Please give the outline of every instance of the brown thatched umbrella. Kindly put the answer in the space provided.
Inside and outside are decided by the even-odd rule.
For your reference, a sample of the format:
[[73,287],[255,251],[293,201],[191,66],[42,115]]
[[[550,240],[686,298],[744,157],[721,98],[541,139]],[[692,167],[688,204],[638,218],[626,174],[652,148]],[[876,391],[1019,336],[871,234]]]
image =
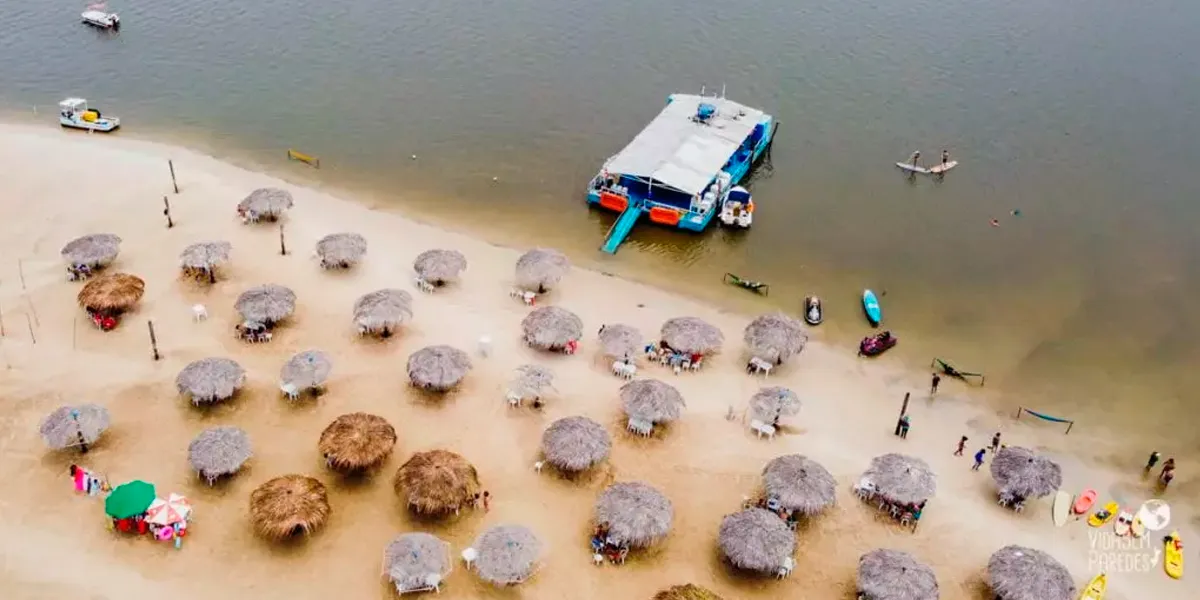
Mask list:
[[460,275],[467,267],[467,261],[463,254],[455,250],[439,249],[432,249],[424,252],[417,256],[413,265],[414,271],[421,280],[438,287],[458,280]]
[[620,395],[625,413],[631,417],[643,419],[652,423],[669,422],[679,418],[686,403],[677,389],[670,385],[656,379],[644,379],[630,382],[620,387]]
[[800,411],[801,403],[797,395],[790,389],[778,386],[763,387],[751,398],[749,406],[751,417],[768,424],[776,424],[781,417],[795,415]]
[[707,355],[719,351],[724,341],[724,335],[718,328],[698,318],[692,317],[678,317],[667,320],[662,327],[660,334],[661,338],[672,350],[683,353]]
[[189,445],[188,450],[189,462],[194,470],[211,485],[220,477],[235,474],[252,455],[252,448],[248,434],[238,427],[226,426],[219,426],[203,430]]
[[79,304],[89,311],[109,315],[115,315],[127,311],[137,304],[145,293],[145,283],[141,278],[123,273],[107,273],[88,282],[79,292],[77,298]]
[[227,241],[212,241],[192,244],[186,247],[180,254],[180,266],[186,274],[205,279],[211,283],[215,283],[216,279],[215,271],[218,266],[228,261],[233,246]]
[[539,365],[525,364],[516,368],[514,377],[509,389],[523,398],[533,397],[540,400],[544,388],[553,389],[554,374],[548,369]]
[[721,550],[726,559],[737,568],[769,574],[776,574],[794,554],[796,546],[796,538],[783,519],[774,513],[761,508],[750,508],[725,517],[720,525],[718,542]]
[[427,589],[430,584],[439,583],[450,572],[452,563],[449,544],[431,534],[420,532],[412,532],[402,534],[393,539],[385,549],[383,559],[383,572],[393,583],[398,593],[403,594]]
[[364,470],[380,464],[391,454],[397,440],[396,430],[384,417],[366,413],[356,412],[339,416],[322,432],[317,446],[329,468],[344,472],[354,472]]
[[508,585],[522,583],[535,573],[542,551],[542,543],[532,531],[526,527],[517,525],[498,525],[490,528],[476,539],[473,547],[479,552],[474,568],[481,579],[497,585]]
[[274,221],[285,211],[293,207],[294,203],[292,196],[289,192],[276,188],[260,188],[252,192],[237,205],[237,212],[250,222],[255,222],[259,220]]
[[640,482],[622,482],[611,485],[600,494],[595,506],[597,522],[605,525],[608,530],[608,536],[620,544],[639,548],[649,546],[666,537],[671,528],[673,520],[673,507],[671,501],[657,489]]
[[358,263],[367,252],[367,240],[360,234],[347,232],[327,235],[317,243],[316,252],[321,261],[321,266],[326,269],[341,268],[348,268]]
[[876,549],[861,556],[857,573],[857,591],[859,600],[939,600],[939,592],[937,580],[933,570],[928,566],[919,562],[910,554],[901,551],[885,549]]
[[623,324],[606,324],[601,327],[598,334],[603,352],[606,356],[618,359],[626,359],[633,360],[640,355],[645,344],[645,339],[637,328]]
[[771,364],[781,364],[802,351],[808,338],[800,321],[782,313],[774,313],[758,316],[744,330],[744,340],[752,355]]
[[331,511],[325,486],[319,481],[311,477],[292,474],[274,478],[255,489],[250,496],[249,513],[256,532],[265,538],[280,539],[312,533],[324,525]]
[[1000,488],[1001,495],[1023,499],[1046,496],[1057,491],[1062,486],[1062,474],[1060,465],[1048,458],[1038,455],[1028,448],[1013,446],[1007,446],[1000,449],[993,458],[990,467],[990,472]]
[[554,422],[544,431],[542,439],[542,451],[549,463],[562,470],[570,472],[583,471],[601,462],[608,457],[611,447],[611,437],[601,424],[589,418],[581,416],[574,416],[560,419]]
[[318,350],[307,350],[296,354],[282,367],[280,372],[281,386],[291,392],[298,393],[310,390],[319,391],[327,380],[332,370],[332,362],[327,354]]
[[690,584],[676,585],[658,592],[651,600],[724,600],[715,593],[707,589],[697,585],[689,583]]
[[463,456],[444,450],[437,449],[429,451],[416,453],[397,470],[393,484],[395,493],[414,511],[422,514],[441,515],[451,512],[457,513],[461,508],[472,504],[481,487],[476,469]]
[[806,516],[813,516],[836,504],[836,483],[831,473],[816,461],[798,454],[780,456],[770,461],[763,469],[763,485],[768,496],[777,499],[782,507],[789,510],[797,511]]
[[925,461],[916,457],[894,453],[890,453],[874,458],[863,475],[863,479],[874,484],[877,495],[891,503],[900,504],[919,504],[933,497],[936,492],[936,475]]
[[517,287],[539,293],[545,293],[554,287],[569,270],[570,264],[565,255],[553,249],[538,248],[528,251],[519,258],[516,264],[515,277]]
[[545,350],[560,350],[564,348],[571,342],[578,341],[582,336],[582,320],[572,312],[556,306],[542,306],[531,311],[522,321],[522,329],[526,343],[533,347]]
[[100,436],[110,426],[110,417],[106,408],[92,403],[76,406],[61,406],[41,421],[39,431],[45,443],[52,449],[58,450],[77,446],[84,453],[88,452],[88,447],[96,442]]
[[412,297],[408,292],[397,289],[382,289],[362,295],[355,303],[353,308],[354,322],[359,328],[360,333],[369,333],[378,334],[384,337],[389,337],[394,329],[412,318]]
[[213,403],[231,398],[246,382],[246,372],[234,359],[211,357],[194,361],[183,368],[176,377],[176,386],[180,394],[190,397],[192,403],[196,405]]
[[472,367],[471,359],[464,351],[445,345],[436,345],[423,348],[410,355],[407,364],[407,372],[413,385],[430,391],[443,392],[451,390],[461,382]]
[[118,255],[121,238],[112,234],[92,234],[77,238],[67,243],[61,250],[61,254],[70,267],[77,267],[101,268],[112,263]]
[[1002,548],[992,555],[988,563],[988,578],[991,589],[998,600],[1074,600],[1078,593],[1071,574],[1062,564],[1046,553],[1036,549],[1015,545],[1010,545]]
[[235,302],[235,308],[245,321],[270,325],[283,320],[292,315],[295,309],[296,295],[291,289],[280,285],[272,284],[266,284],[251,288],[242,293]]

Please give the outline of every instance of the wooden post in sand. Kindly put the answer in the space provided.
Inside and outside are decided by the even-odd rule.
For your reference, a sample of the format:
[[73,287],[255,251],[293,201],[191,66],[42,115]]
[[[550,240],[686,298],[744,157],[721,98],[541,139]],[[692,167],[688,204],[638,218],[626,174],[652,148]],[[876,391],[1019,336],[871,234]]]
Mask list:
[[148,320],[148,326],[151,344],[152,346],[153,360],[158,361],[161,357],[157,345],[157,340],[152,320]]
[[901,424],[900,420],[906,415],[911,393],[906,393],[903,401],[901,410],[898,419],[895,431],[895,435],[899,436],[901,433]]
[[29,332],[31,337],[32,342],[36,345],[37,341],[34,333],[32,321],[31,321],[28,312],[25,315]]
[[165,207],[163,213],[166,217],[167,221],[167,228],[173,228],[173,222],[170,213],[170,208],[169,201],[167,196],[163,196],[164,206]]
[[72,316],[72,350],[76,350],[77,330],[77,316]]
[[287,253],[286,245],[285,240],[284,225],[280,222],[279,230],[281,255],[286,255]]
[[2,308],[0,308],[0,337],[5,337],[6,333],[3,319]]
[[174,190],[175,195],[179,193],[175,172],[173,165],[173,160],[168,159],[168,162]]
[[26,285],[24,276],[23,271],[23,263],[22,259],[18,259],[18,269],[21,282],[22,286],[22,290],[26,290]]

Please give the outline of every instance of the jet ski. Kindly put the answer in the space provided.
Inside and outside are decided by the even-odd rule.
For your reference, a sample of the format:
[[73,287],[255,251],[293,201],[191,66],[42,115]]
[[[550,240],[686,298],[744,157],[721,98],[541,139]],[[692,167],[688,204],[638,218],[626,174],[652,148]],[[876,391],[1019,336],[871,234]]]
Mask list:
[[811,325],[820,325],[823,319],[823,311],[820,298],[814,296],[807,296],[804,301],[804,320]]

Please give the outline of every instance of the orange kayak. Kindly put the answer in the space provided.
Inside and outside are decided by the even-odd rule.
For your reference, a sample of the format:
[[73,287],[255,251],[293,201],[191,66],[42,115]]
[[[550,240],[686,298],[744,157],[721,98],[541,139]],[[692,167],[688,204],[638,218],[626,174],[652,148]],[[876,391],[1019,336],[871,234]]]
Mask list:
[[1073,506],[1073,512],[1076,514],[1083,514],[1090,510],[1097,500],[1098,494],[1095,489],[1086,489],[1078,496]]

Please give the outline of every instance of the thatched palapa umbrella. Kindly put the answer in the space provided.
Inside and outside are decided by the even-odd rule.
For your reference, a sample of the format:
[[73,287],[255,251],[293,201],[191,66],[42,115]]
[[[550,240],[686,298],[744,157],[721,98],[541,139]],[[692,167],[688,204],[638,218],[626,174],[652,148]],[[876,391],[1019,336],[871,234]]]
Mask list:
[[101,435],[110,425],[110,416],[106,408],[95,404],[86,404],[77,406],[61,406],[41,421],[39,431],[45,443],[52,449],[59,450],[71,447],[78,447],[84,453],[88,452],[88,447],[96,442]]
[[788,510],[797,511],[806,516],[813,516],[836,504],[836,482],[831,473],[816,461],[799,454],[779,456],[767,463],[762,472],[764,489],[769,497],[776,498],[782,507]]
[[1036,549],[1015,545],[1010,545],[1002,548],[993,554],[989,560],[987,569],[989,582],[992,591],[998,600],[1074,600],[1078,593],[1070,572],[1058,561],[1046,553]]
[[241,428],[229,426],[219,426],[204,430],[191,441],[188,448],[189,462],[194,470],[211,485],[220,477],[236,474],[252,455],[252,448],[248,434]]
[[255,531],[266,538],[279,539],[311,533],[323,526],[331,511],[325,486],[319,481],[311,477],[293,474],[277,477],[266,482],[251,493],[249,511]]
[[698,318],[692,317],[678,317],[667,320],[661,328],[660,337],[673,351],[691,354],[707,355],[719,351],[724,341],[724,335],[718,328]]
[[556,306],[542,306],[531,311],[522,321],[522,330],[526,343],[533,347],[545,350],[559,350],[565,348],[572,342],[577,342],[582,336],[582,320],[572,312]]
[[542,451],[547,461],[559,469],[569,472],[579,472],[598,464],[607,458],[611,449],[611,437],[601,424],[589,418],[581,416],[573,416],[560,419],[554,422],[544,431],[542,439]]
[[231,398],[246,382],[246,372],[237,362],[231,359],[218,357],[211,357],[194,361],[183,368],[176,377],[176,386],[180,394],[189,397],[192,403],[196,405],[213,403]]
[[410,355],[407,364],[407,372],[413,385],[430,391],[443,392],[451,390],[461,382],[472,367],[471,359],[464,351],[445,345],[436,345],[423,348]]
[[901,551],[885,549],[876,549],[861,556],[857,572],[857,592],[860,600],[939,600],[939,590],[937,580],[933,570],[928,566],[916,560],[911,554]]
[[514,377],[509,389],[523,398],[531,398],[540,399],[544,389],[553,389],[554,374],[548,369],[539,365],[525,364],[516,368]]
[[341,472],[357,472],[379,465],[391,454],[397,440],[396,430],[384,417],[366,413],[356,412],[338,416],[322,433],[319,439],[318,448],[324,458],[328,467]]
[[295,354],[281,369],[280,375],[281,383],[281,389],[296,393],[303,392],[308,390],[319,391],[327,380],[332,370],[331,360],[327,354],[318,350],[308,350]]
[[421,514],[442,515],[451,512],[457,513],[461,508],[472,504],[481,487],[476,469],[463,456],[444,450],[437,449],[429,451],[416,453],[397,470],[393,483],[394,491],[414,511]]
[[809,339],[800,321],[782,313],[774,313],[758,316],[744,330],[744,340],[752,355],[771,364],[779,365],[801,352]]
[[526,527],[517,525],[498,525],[490,528],[476,539],[474,546],[478,553],[475,569],[480,578],[497,585],[505,585],[522,583],[535,573],[542,551],[542,543],[531,530]]
[[1014,446],[1007,446],[1000,449],[993,458],[990,467],[991,474],[999,486],[1001,495],[1015,496],[1022,499],[1046,496],[1057,491],[1062,486],[1062,474],[1060,465],[1048,458],[1038,455],[1028,448]]
[[554,287],[569,270],[570,264],[565,255],[553,249],[538,248],[528,251],[519,258],[516,264],[515,274],[516,284],[519,288],[539,293],[545,293]]
[[186,247],[180,254],[180,265],[185,274],[194,275],[198,277],[206,277],[209,283],[216,283],[216,267],[228,261],[233,246],[227,241],[212,241],[192,244]]
[[381,289],[364,295],[357,299],[353,307],[354,321],[361,333],[372,333],[387,337],[391,335],[394,329],[411,319],[413,315],[412,306],[412,297],[408,292],[397,289]]
[[383,563],[383,572],[393,583],[398,593],[403,594],[429,588],[430,584],[439,583],[450,572],[452,563],[449,544],[431,534],[420,532],[412,532],[402,534],[393,539],[384,550]]
[[796,546],[796,537],[783,520],[774,513],[761,508],[750,508],[725,517],[720,525],[718,542],[721,550],[726,559],[737,568],[768,574],[776,574],[794,554]]
[[245,321],[270,325],[283,320],[292,315],[295,309],[296,295],[291,289],[280,285],[272,284],[265,284],[248,289],[239,296],[235,303],[235,308]]
[[644,379],[630,382],[620,387],[620,395],[625,413],[630,417],[643,419],[652,423],[669,422],[679,418],[686,403],[677,389],[670,385],[656,379]]
[[293,207],[294,203],[292,196],[289,192],[276,188],[260,188],[252,192],[239,203],[236,211],[248,221],[253,222],[260,220],[275,221],[285,211]]
[[419,278],[424,281],[437,287],[457,281],[462,273],[467,267],[467,261],[463,254],[455,250],[439,249],[433,249],[421,253],[414,261],[413,268]]
[[751,398],[749,406],[751,417],[767,424],[776,424],[781,417],[795,415],[800,411],[801,405],[799,397],[790,389],[778,386],[763,387]]
[[348,268],[358,263],[367,252],[367,240],[359,233],[332,233],[319,240],[316,246],[316,253],[320,259],[322,267],[327,269],[342,268]]
[[640,548],[649,546],[666,537],[671,528],[673,520],[673,506],[670,500],[658,490],[642,482],[622,482],[611,485],[600,494],[595,506],[596,520],[607,527],[609,536],[619,544]]
[[101,268],[112,263],[118,255],[121,238],[112,234],[92,234],[77,238],[67,243],[61,250],[61,255],[70,267],[77,267]]
[[631,326],[623,324],[606,324],[601,327],[598,334],[602,350],[606,356],[618,359],[624,359],[635,360],[641,353],[645,344],[645,340],[639,330]]
[[862,477],[875,485],[877,495],[891,503],[900,504],[919,504],[933,497],[936,492],[936,475],[926,461],[916,457],[894,453],[890,453],[874,458]]
[[689,584],[676,585],[658,592],[650,600],[724,600],[715,593],[698,585],[689,583]]
[[98,313],[106,315],[116,315],[124,312],[134,307],[144,294],[145,284],[141,278],[123,273],[107,273],[88,282],[80,291],[77,296],[78,303],[90,312]]

